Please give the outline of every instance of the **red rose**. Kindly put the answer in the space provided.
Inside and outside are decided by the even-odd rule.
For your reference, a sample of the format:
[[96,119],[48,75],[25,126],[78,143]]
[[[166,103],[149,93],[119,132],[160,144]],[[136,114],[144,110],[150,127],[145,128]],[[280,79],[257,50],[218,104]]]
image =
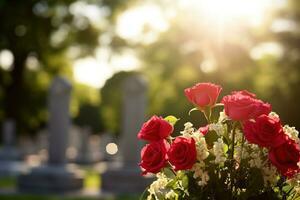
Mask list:
[[167,159],[167,153],[169,146],[169,145],[165,140],[161,140],[159,141],[153,142],[144,146],[142,150],[141,151],[141,161],[139,164],[143,171],[143,175],[149,173],[157,173],[166,165]]
[[168,152],[168,157],[170,162],[175,168],[175,170],[180,170],[191,169],[194,164],[196,161],[196,151],[195,140],[192,138],[177,137],[173,142]]
[[199,132],[204,136],[208,133],[209,129],[209,126],[207,125],[199,128]]
[[300,172],[299,167],[297,164],[300,160],[300,150],[299,145],[292,140],[288,140],[288,141],[281,145],[275,148],[272,148],[269,152],[269,159],[273,165],[277,167],[278,171],[280,171],[282,175],[289,177],[291,177],[296,173]]
[[271,105],[255,98],[255,95],[247,91],[240,91],[236,92],[232,92],[232,94],[227,96],[223,97],[222,102],[224,104],[225,114],[231,118],[233,120],[243,121],[246,120],[255,118],[263,114],[269,114],[271,111]]
[[249,120],[244,122],[243,125],[243,131],[246,138],[250,143],[258,144],[259,146],[266,147],[274,147],[278,146],[282,144],[288,140],[288,137],[284,132],[279,118],[275,117],[271,117],[266,115],[262,115],[253,120]]
[[152,118],[145,123],[143,125],[139,133],[138,132],[138,137],[139,139],[143,139],[151,142],[152,141],[158,141],[167,137],[173,132],[173,126],[161,117],[155,116],[153,116]]
[[199,83],[194,86],[190,88],[184,89],[185,95],[191,103],[192,103],[200,109],[204,111],[205,107],[210,107],[216,104],[217,99],[222,89],[221,86],[210,83]]

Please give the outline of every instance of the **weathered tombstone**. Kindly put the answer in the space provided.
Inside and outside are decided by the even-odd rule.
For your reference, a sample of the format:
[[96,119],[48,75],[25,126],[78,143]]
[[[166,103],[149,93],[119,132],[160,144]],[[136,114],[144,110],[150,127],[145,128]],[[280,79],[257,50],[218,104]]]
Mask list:
[[80,137],[81,135],[81,144],[80,144],[78,156],[76,162],[79,164],[89,164],[93,163],[92,156],[90,150],[90,141],[89,141],[91,134],[91,129],[88,127],[86,126],[81,129]]
[[109,161],[107,162],[112,161],[113,156],[108,154],[106,150],[106,146],[110,143],[115,142],[113,136],[112,138],[112,134],[108,133],[103,133],[100,137],[100,143],[99,148],[101,157],[101,161],[105,161],[103,162]]
[[16,147],[16,128],[15,121],[11,119],[6,119],[8,120],[4,120],[4,122],[2,126],[2,134],[3,148],[1,148],[0,153],[0,176],[15,176],[25,170],[25,167],[23,163],[17,160],[21,157],[20,156],[19,152]]
[[65,79],[57,76],[54,80],[50,88],[49,97],[49,121],[48,125],[49,133],[49,159],[47,165],[31,169],[30,173],[19,176],[18,181],[18,188],[21,192],[38,193],[65,193],[81,189],[83,185],[83,180],[80,173],[76,168],[66,165],[66,151],[68,139],[68,133],[70,125],[69,106],[70,102],[71,84]]
[[16,140],[16,128],[15,121],[11,119],[8,119],[4,121],[2,128],[2,135],[3,147],[0,152],[0,160],[16,160],[19,158],[19,154],[15,146]]
[[134,75],[126,79],[123,85],[124,96],[123,103],[123,113],[122,120],[123,120],[121,132],[122,135],[120,141],[119,161],[114,162],[102,176],[102,188],[104,193],[125,194],[133,194],[142,193],[146,187],[150,184],[150,180],[141,176],[141,172],[138,166],[140,158],[140,150],[142,147],[142,143],[137,140],[137,134],[141,126],[145,119],[147,84],[143,77]]

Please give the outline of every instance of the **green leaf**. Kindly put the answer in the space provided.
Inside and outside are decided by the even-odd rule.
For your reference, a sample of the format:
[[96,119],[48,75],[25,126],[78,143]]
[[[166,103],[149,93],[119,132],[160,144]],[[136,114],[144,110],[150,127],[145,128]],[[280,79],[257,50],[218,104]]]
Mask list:
[[217,140],[219,137],[215,131],[210,131],[205,135],[205,139],[208,145],[211,146],[213,145],[213,142],[217,141]]
[[163,169],[163,173],[169,178],[173,178],[171,179],[175,178],[174,172],[170,169],[166,167],[164,168]]
[[182,177],[182,184],[183,188],[188,188],[188,186],[189,180],[187,175],[186,175]]
[[174,116],[171,115],[164,118],[167,122],[168,122],[174,126],[178,120],[181,120],[179,119],[178,119]]
[[223,149],[224,147],[224,153],[226,154],[228,150],[228,145],[224,143]]
[[194,108],[190,110],[188,114],[189,114],[190,116],[191,112],[198,110],[198,108]]

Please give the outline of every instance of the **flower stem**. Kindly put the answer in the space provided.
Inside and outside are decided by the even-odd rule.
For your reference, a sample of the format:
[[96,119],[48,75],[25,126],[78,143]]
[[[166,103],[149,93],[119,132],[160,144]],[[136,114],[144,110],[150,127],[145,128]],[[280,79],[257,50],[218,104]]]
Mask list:
[[231,185],[230,183],[231,189],[230,187],[231,191],[231,195],[233,196],[234,190],[233,192],[234,186],[233,188],[234,180],[234,176],[233,176],[235,168],[234,165],[235,164],[234,160],[234,156],[235,140],[235,131],[237,126],[235,122],[233,125],[232,134],[232,145],[230,158],[231,160],[231,167],[230,171]]

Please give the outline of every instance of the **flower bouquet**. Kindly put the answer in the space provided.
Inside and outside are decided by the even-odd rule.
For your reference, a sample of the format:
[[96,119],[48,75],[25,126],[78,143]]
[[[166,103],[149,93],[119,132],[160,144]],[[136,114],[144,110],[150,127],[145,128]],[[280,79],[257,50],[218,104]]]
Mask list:
[[[199,83],[194,86],[184,90],[187,99],[196,107],[189,112],[198,110],[202,112],[207,121],[207,125],[196,129],[190,122],[184,123],[184,130],[178,133],[176,137],[172,136],[177,119],[174,115],[165,118],[154,116],[144,123],[137,137],[148,142],[141,151],[141,160],[140,165],[143,175],[150,173],[155,174],[157,178],[145,191],[143,197],[147,196],[147,200],[154,199],[255,199],[295,199],[300,198],[300,153],[298,131],[293,127],[287,125],[283,126],[278,115],[271,110],[271,105],[256,98],[256,95],[246,91],[235,91],[224,97],[219,104],[217,100],[222,88],[218,85],[210,83]],[[219,108],[224,108],[221,112],[217,112]]]

